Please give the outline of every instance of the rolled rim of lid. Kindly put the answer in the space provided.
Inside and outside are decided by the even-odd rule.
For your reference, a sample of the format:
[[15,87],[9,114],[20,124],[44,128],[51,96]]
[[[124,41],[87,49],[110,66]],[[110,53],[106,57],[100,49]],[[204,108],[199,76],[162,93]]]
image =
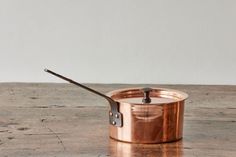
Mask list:
[[[128,98],[142,98],[143,96],[143,92],[140,90],[144,88],[142,87],[139,87],[135,88],[127,88],[115,90],[112,91],[107,93],[106,95],[110,97],[117,102],[126,103],[137,105],[145,105],[142,102],[138,103],[127,102],[123,99]],[[170,103],[177,102],[186,100],[188,98],[188,94],[184,92],[172,89],[164,88],[151,88],[152,90],[150,93],[150,98],[167,98],[175,100],[171,102]],[[169,104],[169,103],[164,102],[159,102],[161,103],[150,103],[150,105],[151,105]]]

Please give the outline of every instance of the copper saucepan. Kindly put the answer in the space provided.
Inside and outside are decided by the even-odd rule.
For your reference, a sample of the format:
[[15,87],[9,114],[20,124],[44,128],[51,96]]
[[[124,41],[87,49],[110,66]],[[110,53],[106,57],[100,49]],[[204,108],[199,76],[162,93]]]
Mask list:
[[179,91],[170,89],[160,88],[130,88],[117,90],[110,92],[106,95],[72,80],[45,68],[45,71],[78,86],[79,86],[104,98],[109,102],[111,109],[109,113],[110,133],[110,137],[117,140],[122,141],[134,143],[160,143],[167,142],[176,141],[182,138],[183,132],[184,106],[184,102],[188,96],[186,93]]

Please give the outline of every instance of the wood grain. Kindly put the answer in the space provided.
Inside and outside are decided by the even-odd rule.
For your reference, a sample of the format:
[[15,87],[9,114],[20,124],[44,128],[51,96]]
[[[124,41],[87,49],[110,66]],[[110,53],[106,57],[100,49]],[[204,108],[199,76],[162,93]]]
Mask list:
[[[208,157],[236,157],[236,86],[202,86],[180,85],[153,85],[151,86],[170,88],[181,90],[188,93],[190,97],[186,102],[184,130],[184,137],[182,141],[171,143],[144,145],[124,143],[113,140],[108,137],[108,117],[107,113],[109,108],[107,102],[101,98],[87,92],[70,84],[36,84],[30,83],[26,84],[20,83],[0,83],[0,157],[26,157],[30,156],[51,157],[72,157],[76,156],[87,157],[107,157],[105,156],[120,157],[135,156],[137,157],[150,156],[173,157],[171,156],[186,157],[199,157],[203,156]],[[109,85],[89,84],[88,86],[95,88],[104,93],[112,90],[127,87],[144,86],[146,85]]]

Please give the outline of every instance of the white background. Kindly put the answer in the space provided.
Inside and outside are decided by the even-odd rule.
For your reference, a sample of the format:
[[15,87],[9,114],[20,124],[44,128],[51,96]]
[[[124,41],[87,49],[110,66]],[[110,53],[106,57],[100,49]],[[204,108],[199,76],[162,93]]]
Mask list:
[[42,71],[46,67],[83,83],[143,83],[166,84],[236,84],[236,1],[232,0],[183,0],[179,1],[169,0],[99,0],[0,0],[0,82],[64,82]]

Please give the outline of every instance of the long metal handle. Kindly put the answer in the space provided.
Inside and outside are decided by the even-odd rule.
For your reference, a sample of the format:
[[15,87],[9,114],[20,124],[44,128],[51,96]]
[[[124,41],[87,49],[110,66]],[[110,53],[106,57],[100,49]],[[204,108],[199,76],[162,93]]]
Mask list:
[[103,97],[104,98],[109,101],[110,104],[111,102],[114,103],[115,101],[109,97],[95,90],[90,88],[75,81],[66,77],[56,73],[48,69],[44,69],[44,71],[49,73],[62,79],[71,83],[87,90],[93,93]]
[[73,84],[80,87],[85,89],[104,98],[109,102],[111,109],[109,116],[110,114],[110,124],[117,126],[121,126],[120,127],[123,125],[122,120],[122,114],[118,111],[118,107],[119,103],[115,101],[111,98],[95,90],[90,88],[75,81],[66,77],[56,73],[48,69],[44,69],[44,71],[49,73],[60,78]]

